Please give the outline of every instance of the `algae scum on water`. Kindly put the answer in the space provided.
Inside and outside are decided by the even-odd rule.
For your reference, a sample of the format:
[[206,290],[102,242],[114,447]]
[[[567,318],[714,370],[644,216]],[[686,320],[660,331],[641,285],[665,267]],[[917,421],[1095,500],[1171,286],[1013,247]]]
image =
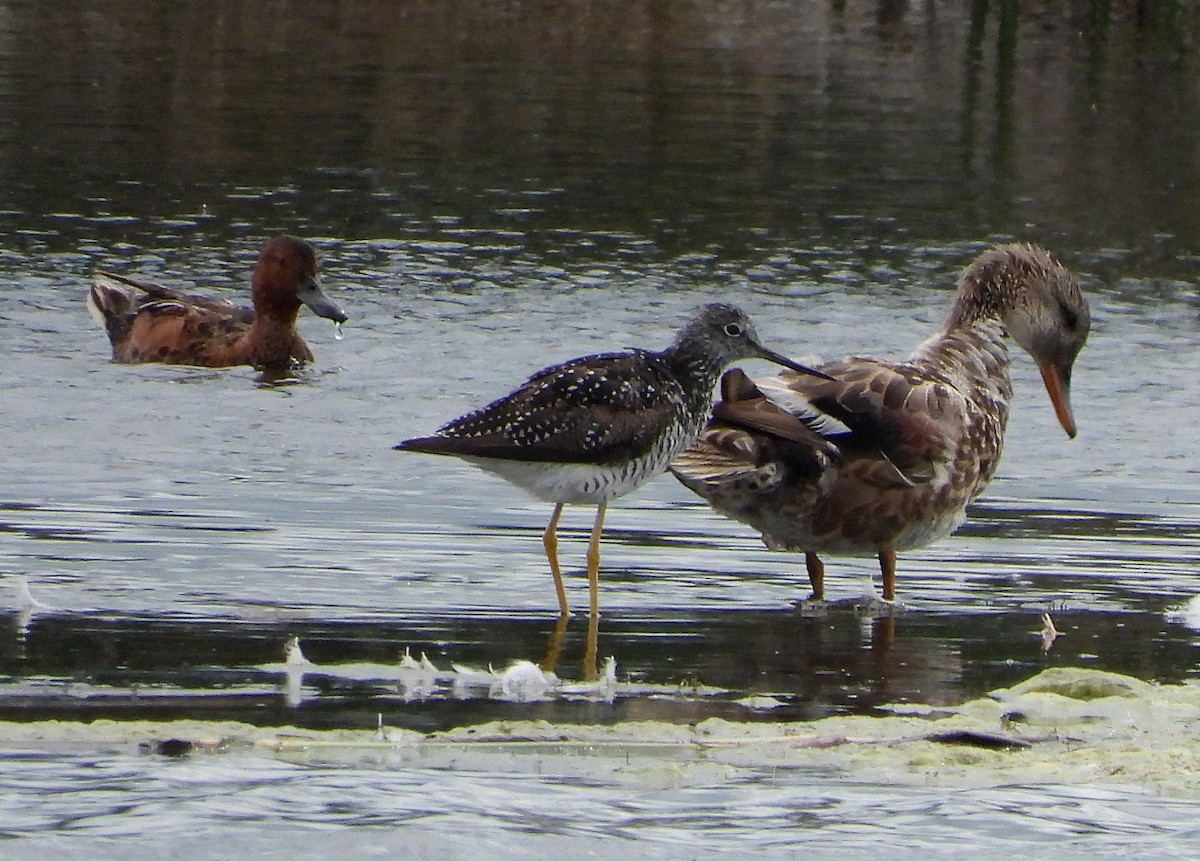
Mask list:
[[132,755],[277,757],[293,761],[560,775],[637,786],[712,785],[766,769],[800,769],[835,780],[951,787],[1054,784],[1102,784],[1132,786],[1174,797],[1200,798],[1200,684],[1156,685],[1122,675],[1086,669],[1054,668],[1014,686],[954,707],[895,705],[883,716],[842,716],[804,722],[748,723],[711,719],[692,725],[645,721],[603,726],[524,721],[498,721],[429,734],[381,726],[377,731],[268,729],[238,723],[121,721],[8,723],[0,726],[0,747],[12,750],[126,750]]

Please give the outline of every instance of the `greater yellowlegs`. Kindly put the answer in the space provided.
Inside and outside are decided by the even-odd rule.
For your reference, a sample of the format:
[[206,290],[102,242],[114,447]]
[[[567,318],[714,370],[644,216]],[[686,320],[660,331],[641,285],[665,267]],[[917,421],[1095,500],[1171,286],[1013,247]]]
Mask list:
[[1072,366],[1090,331],[1090,310],[1072,275],[1042,248],[1012,243],[986,250],[965,269],[943,330],[921,344],[908,360],[892,361],[856,356],[818,366],[835,380],[786,373],[753,381],[735,369],[726,374],[712,424],[672,463],[672,473],[720,512],[757,529],[771,549],[804,551],[814,601],[824,599],[824,566],[818,554],[877,555],[881,569],[884,600],[894,600],[896,552],[925,545],[951,533],[965,520],[967,504],[981,493],[997,469],[1012,395],[1007,335],[1032,355],[1039,368],[1058,420],[1070,438],[1077,433],[1068,395]]
[[707,304],[683,327],[672,345],[661,351],[633,350],[586,356],[541,370],[510,394],[444,425],[434,435],[402,441],[395,449],[457,456],[522,488],[555,507],[542,538],[552,573],[562,619],[569,613],[558,560],[556,530],[564,504],[592,504],[598,506],[586,555],[591,617],[598,615],[598,575],[600,538],[607,502],[630,492],[666,469],[671,460],[694,440],[709,418],[714,388],[723,369],[734,360],[759,357],[801,373],[828,378],[761,346],[748,315],[730,304]]

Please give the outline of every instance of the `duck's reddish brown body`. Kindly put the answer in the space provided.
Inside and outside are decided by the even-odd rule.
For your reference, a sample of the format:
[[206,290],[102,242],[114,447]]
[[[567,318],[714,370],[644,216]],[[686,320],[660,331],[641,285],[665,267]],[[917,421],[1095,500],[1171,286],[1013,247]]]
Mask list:
[[158,362],[215,367],[250,365],[266,370],[284,369],[295,363],[312,361],[314,356],[294,325],[301,307],[305,304],[318,314],[341,324],[348,317],[319,287],[316,257],[310,245],[294,237],[282,235],[267,241],[259,255],[252,277],[253,309],[235,305],[227,301],[194,296],[159,285],[109,273],[99,275],[89,292],[87,303],[92,315],[105,324],[112,346],[114,362]]

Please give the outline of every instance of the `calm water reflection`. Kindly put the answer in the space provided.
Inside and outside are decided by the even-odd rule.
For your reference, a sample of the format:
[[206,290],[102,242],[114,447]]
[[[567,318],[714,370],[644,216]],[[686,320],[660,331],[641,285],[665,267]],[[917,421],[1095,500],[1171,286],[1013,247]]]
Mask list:
[[[602,722],[634,717],[779,719],[864,710],[892,700],[955,701],[1055,664],[1084,664],[1169,681],[1196,675],[1200,622],[1193,608],[1200,543],[1198,331],[1200,92],[1192,19],[1137,21],[1124,4],[1026,9],[1007,3],[512,4],[343,2],[166,4],[102,2],[66,8],[32,1],[0,4],[0,434],[0,573],[10,609],[0,626],[0,718],[198,714],[314,726],[441,726],[509,714]],[[1024,356],[1016,372],[1017,401],[1000,475],[959,536],[901,558],[897,584],[907,608],[893,620],[861,618],[844,605],[811,619],[791,607],[805,592],[801,558],[767,552],[747,529],[717,517],[666,477],[611,510],[604,558],[600,655],[615,655],[622,677],[663,685],[699,682],[728,694],[521,705],[439,691],[406,699],[393,683],[338,674],[307,679],[301,703],[290,706],[271,665],[294,635],[317,664],[395,663],[405,646],[441,665],[538,659],[553,623],[554,599],[539,540],[546,512],[511,489],[453,462],[394,454],[390,446],[509,388],[537,366],[591,350],[664,343],[692,307],[720,297],[750,309],[766,342],[793,355],[907,351],[941,320],[955,272],[985,242],[1013,236],[1045,243],[1081,274],[1097,319],[1074,381],[1080,439],[1064,439]],[[311,317],[301,323],[318,359],[293,386],[259,388],[253,372],[114,366],[81,301],[89,273],[100,267],[236,293],[264,236],[286,228],[317,244],[328,288],[353,316],[344,341]],[[861,595],[873,564],[831,559],[831,597]],[[563,559],[581,568],[588,517],[564,517]],[[581,619],[568,629],[560,672],[570,677],[583,656]],[[1064,636],[1044,655],[1036,632],[1048,607]],[[781,707],[757,712],[735,702],[750,693],[775,696]],[[17,614],[20,579],[46,607]]]

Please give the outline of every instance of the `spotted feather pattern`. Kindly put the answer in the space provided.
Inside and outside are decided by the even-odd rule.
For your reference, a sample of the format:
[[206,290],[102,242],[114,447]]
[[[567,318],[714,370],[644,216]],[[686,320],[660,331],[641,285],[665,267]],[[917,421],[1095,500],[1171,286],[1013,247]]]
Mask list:
[[785,365],[794,364],[762,348],[747,315],[731,305],[707,304],[680,332],[674,343],[663,351],[633,350],[587,356],[543,369],[506,396],[442,426],[434,435],[402,441],[396,449],[457,456],[503,477],[541,498],[553,502],[599,502],[616,498],[665,470],[672,459],[693,441],[708,419],[714,388],[723,368],[736,359],[757,355]]

